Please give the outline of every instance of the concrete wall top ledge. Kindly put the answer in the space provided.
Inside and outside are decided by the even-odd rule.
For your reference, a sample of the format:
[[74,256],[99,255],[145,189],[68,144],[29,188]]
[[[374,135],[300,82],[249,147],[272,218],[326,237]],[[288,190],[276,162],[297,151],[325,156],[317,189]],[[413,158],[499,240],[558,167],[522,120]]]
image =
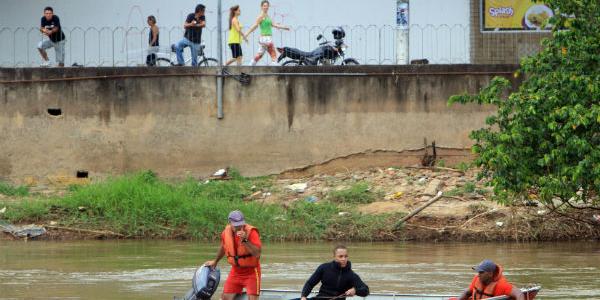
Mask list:
[[[518,65],[507,64],[476,65],[472,64],[450,64],[446,65],[370,65],[348,66],[314,66],[292,67],[232,67],[226,68],[233,73],[263,74],[300,73],[319,73],[362,74],[370,76],[399,74],[397,75],[468,74],[481,74],[498,75],[512,73],[518,69]],[[51,80],[67,78],[96,77],[106,76],[111,77],[161,76],[165,75],[188,76],[201,75],[213,76],[218,73],[218,67],[203,67],[199,68],[189,67],[83,67],[72,68],[0,68],[0,83],[8,83],[5,81]]]

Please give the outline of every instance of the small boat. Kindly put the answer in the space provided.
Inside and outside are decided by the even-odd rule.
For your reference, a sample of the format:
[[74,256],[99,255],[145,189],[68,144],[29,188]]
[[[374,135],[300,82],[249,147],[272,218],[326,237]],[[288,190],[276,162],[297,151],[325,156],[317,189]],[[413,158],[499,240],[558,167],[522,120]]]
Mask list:
[[[430,294],[432,295],[385,293],[370,293],[368,297],[352,297],[352,299],[367,300],[455,300],[459,298],[455,295],[440,295]],[[282,300],[299,299],[300,295],[300,291],[288,290],[262,289],[261,290],[260,300]],[[525,294],[525,299],[530,300],[534,299],[541,288],[541,286],[535,286],[533,287],[524,288],[520,290]],[[497,296],[499,297],[488,298],[488,300],[507,300],[510,298],[506,296]],[[237,300],[247,300],[245,294],[235,298]],[[309,297],[317,296],[315,291]],[[327,300],[326,298],[322,300]]]

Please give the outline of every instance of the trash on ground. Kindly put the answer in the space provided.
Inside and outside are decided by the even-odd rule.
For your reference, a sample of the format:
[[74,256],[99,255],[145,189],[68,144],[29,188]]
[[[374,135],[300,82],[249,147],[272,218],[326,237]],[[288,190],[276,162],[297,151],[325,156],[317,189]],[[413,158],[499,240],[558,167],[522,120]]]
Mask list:
[[313,195],[306,197],[305,200],[306,202],[313,203],[317,202],[319,199],[319,198]]
[[262,191],[258,191],[256,192],[255,192],[248,196],[244,198],[245,201],[249,201],[257,199],[264,194],[263,193]]
[[297,193],[303,193],[306,189],[308,186],[308,184],[306,183],[295,183],[297,184],[288,185],[286,188],[293,191]]
[[227,172],[226,173],[226,169],[220,169],[216,171],[212,176],[219,177],[226,176]]
[[217,180],[227,180],[231,178],[228,175],[228,168],[223,168],[225,169],[220,169],[218,170],[210,176],[210,179]]
[[38,226],[34,224],[26,225],[22,226],[14,225],[3,222],[0,221],[0,227],[2,231],[10,234],[18,238],[31,238],[36,237],[42,235],[46,233],[46,229],[44,227]]

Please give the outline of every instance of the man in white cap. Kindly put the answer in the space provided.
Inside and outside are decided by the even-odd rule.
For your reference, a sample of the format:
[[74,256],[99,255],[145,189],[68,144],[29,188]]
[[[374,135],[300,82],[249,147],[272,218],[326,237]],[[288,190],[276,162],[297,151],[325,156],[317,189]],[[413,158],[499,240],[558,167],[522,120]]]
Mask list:
[[229,223],[223,231],[221,235],[221,245],[217,253],[215,260],[207,261],[204,265],[214,268],[222,257],[227,256],[227,260],[232,267],[224,286],[222,300],[233,300],[236,294],[241,294],[244,287],[249,300],[258,300],[260,292],[261,275],[260,266],[261,243],[259,233],[257,229],[251,225],[246,223],[244,216],[239,210],[230,212],[228,219]]
[[469,288],[464,291],[458,300],[462,300],[473,299],[471,300],[484,299],[499,296],[508,296],[512,299],[521,300],[525,300],[523,293],[517,288],[508,282],[502,273],[503,270],[501,266],[488,259],[484,259],[478,266],[473,267],[473,270],[479,274],[475,275]]

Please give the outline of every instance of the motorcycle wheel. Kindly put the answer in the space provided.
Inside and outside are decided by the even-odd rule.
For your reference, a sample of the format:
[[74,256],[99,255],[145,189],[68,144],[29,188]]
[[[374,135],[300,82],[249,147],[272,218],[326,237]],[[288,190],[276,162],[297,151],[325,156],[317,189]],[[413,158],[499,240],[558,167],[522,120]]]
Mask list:
[[342,65],[360,65],[357,60],[356,60],[352,58],[348,58],[343,61]]
[[285,62],[281,65],[284,66],[299,66],[303,65],[301,61],[295,60],[289,60]]

